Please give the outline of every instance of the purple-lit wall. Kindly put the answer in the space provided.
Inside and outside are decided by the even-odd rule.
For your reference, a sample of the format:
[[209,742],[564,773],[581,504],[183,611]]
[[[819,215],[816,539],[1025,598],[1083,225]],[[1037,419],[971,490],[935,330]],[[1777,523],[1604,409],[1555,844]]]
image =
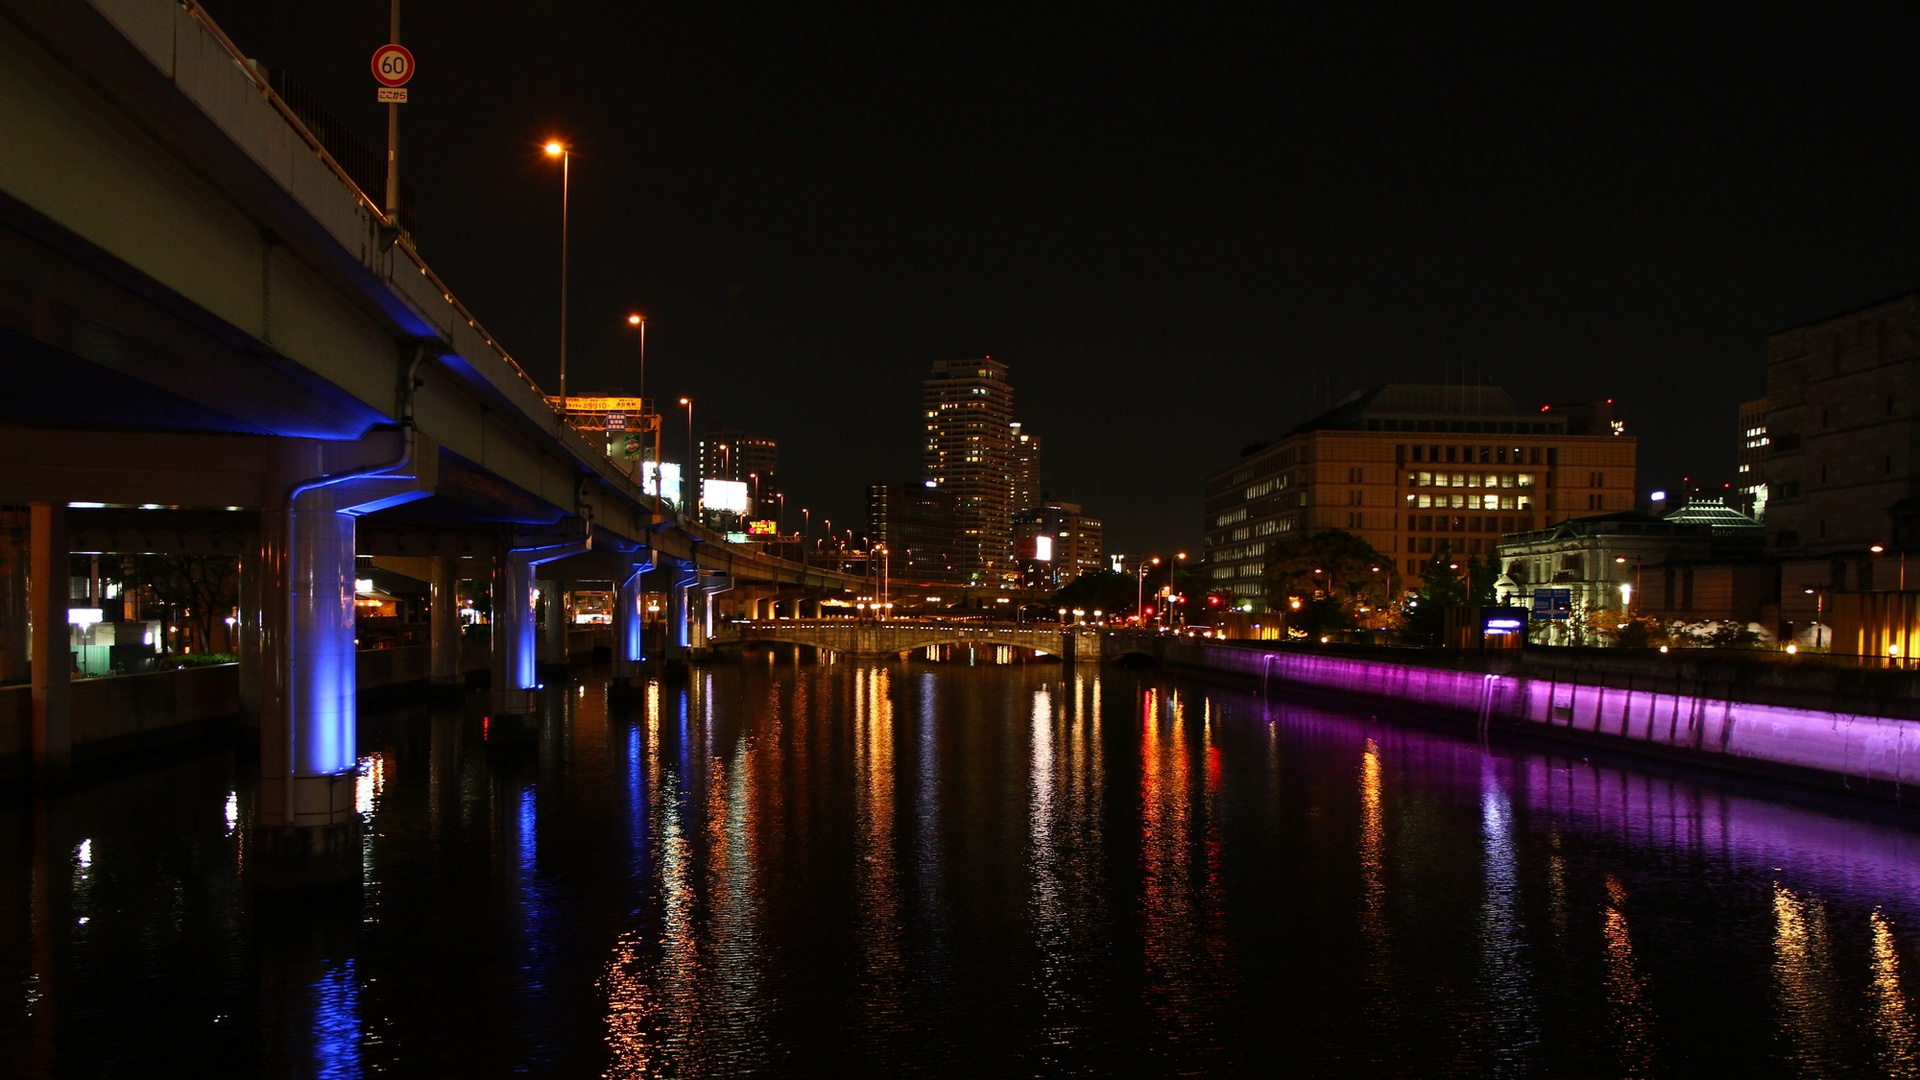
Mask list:
[[1634,690],[1559,682],[1544,678],[1431,668],[1383,661],[1294,652],[1274,652],[1188,640],[1167,643],[1167,659],[1174,663],[1341,693],[1349,693],[1510,722],[1605,736],[1747,762],[1792,767],[1901,785],[1906,782],[1908,743],[1920,757],[1920,722],[1874,716],[1707,698],[1674,691]]

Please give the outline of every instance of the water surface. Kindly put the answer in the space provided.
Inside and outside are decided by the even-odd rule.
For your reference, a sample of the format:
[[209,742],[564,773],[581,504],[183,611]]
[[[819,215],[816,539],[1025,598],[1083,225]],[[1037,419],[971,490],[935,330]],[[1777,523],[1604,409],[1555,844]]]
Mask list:
[[243,884],[255,778],[244,754],[193,755],[91,782],[66,798],[0,807],[0,972],[14,991],[0,1024],[0,1055],[21,1075],[146,1075],[166,1064],[214,1075],[356,1076],[1085,1075],[1256,1074],[1406,1076],[1920,1076],[1911,970],[1920,941],[1920,834],[1900,818],[1731,790],[1713,778],[1542,753],[1160,676],[1055,666],[807,665],[746,661],[609,704],[599,670],[554,697],[535,735],[514,742],[479,711],[395,710],[363,718],[364,887],[328,898],[258,895]]

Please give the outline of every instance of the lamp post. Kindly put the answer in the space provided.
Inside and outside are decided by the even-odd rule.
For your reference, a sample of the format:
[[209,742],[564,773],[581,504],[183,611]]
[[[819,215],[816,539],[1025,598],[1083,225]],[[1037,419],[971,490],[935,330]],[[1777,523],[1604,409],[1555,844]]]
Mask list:
[[[1635,578],[1631,592],[1627,599],[1626,611],[1629,618],[1634,615],[1640,596],[1642,581],[1642,562],[1639,556],[1633,558]],[[1626,556],[1616,556],[1614,560],[1615,564],[1623,566],[1628,561]]]
[[562,259],[560,289],[559,386],[561,415],[564,422],[567,410],[567,362],[568,252],[570,193],[570,146],[556,139],[548,141],[543,148],[547,157],[560,159],[562,164],[563,183]]
[[[1904,592],[1905,551],[1903,549],[1899,554],[1898,591]],[[1885,546],[1878,544],[1870,546],[1869,551],[1876,555],[1885,553]]]
[[1161,560],[1157,557],[1153,557],[1150,562],[1144,561],[1137,566],[1137,598],[1135,614],[1137,627],[1142,627],[1144,623],[1144,579],[1151,565],[1158,565]]
[[1824,590],[1830,586],[1815,586],[1803,590],[1807,594],[1816,596],[1816,639],[1814,645],[1817,648],[1824,646]]
[[[683,397],[678,400],[686,409],[688,423],[687,448],[687,465],[683,468],[682,479],[682,504],[684,513],[686,508],[691,507],[695,521],[699,518],[700,493],[697,475],[699,471],[694,462],[694,443],[693,404],[689,398]],[[687,493],[690,485],[693,493],[690,499]],[[689,480],[689,474],[693,474],[693,478]]]

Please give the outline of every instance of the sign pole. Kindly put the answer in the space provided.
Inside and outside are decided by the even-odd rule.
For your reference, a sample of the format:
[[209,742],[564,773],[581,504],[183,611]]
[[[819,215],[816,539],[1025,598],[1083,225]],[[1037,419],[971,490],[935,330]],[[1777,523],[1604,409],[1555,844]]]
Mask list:
[[[398,153],[399,139],[399,110],[397,101],[388,101],[388,134],[385,209],[389,224],[394,228],[399,229],[400,198]],[[400,39],[400,0],[391,0],[389,42],[398,44]]]

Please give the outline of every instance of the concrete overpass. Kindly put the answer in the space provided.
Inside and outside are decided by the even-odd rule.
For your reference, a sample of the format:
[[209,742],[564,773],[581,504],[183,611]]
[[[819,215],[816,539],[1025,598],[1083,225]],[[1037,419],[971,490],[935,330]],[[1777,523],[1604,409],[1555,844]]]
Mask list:
[[554,412],[531,379],[269,85],[264,73],[193,4],[167,0],[0,0],[0,240],[0,507],[27,508],[28,552],[0,552],[0,604],[24,617],[0,627],[0,680],[16,677],[29,652],[34,690],[32,753],[38,775],[55,780],[67,769],[67,559],[74,550],[176,550],[194,545],[236,553],[242,572],[242,677],[262,727],[261,857],[295,876],[353,852],[355,554],[432,559],[436,678],[452,677],[458,653],[452,591],[461,566],[481,566],[495,593],[493,680],[496,711],[530,711],[536,679],[535,581],[609,580],[616,591],[615,674],[638,676],[641,586],[668,593],[672,652],[696,650],[715,619],[714,597],[727,589],[788,600],[856,588],[857,580],[767,557],[675,517]]
[[1034,650],[1070,661],[1102,659],[1102,632],[1092,628],[1062,628],[1055,626],[1018,626],[958,621],[910,620],[877,621],[856,619],[784,620],[737,620],[718,628],[711,642],[717,646],[779,643],[806,646],[856,658],[903,657],[930,646],[1005,646]]

